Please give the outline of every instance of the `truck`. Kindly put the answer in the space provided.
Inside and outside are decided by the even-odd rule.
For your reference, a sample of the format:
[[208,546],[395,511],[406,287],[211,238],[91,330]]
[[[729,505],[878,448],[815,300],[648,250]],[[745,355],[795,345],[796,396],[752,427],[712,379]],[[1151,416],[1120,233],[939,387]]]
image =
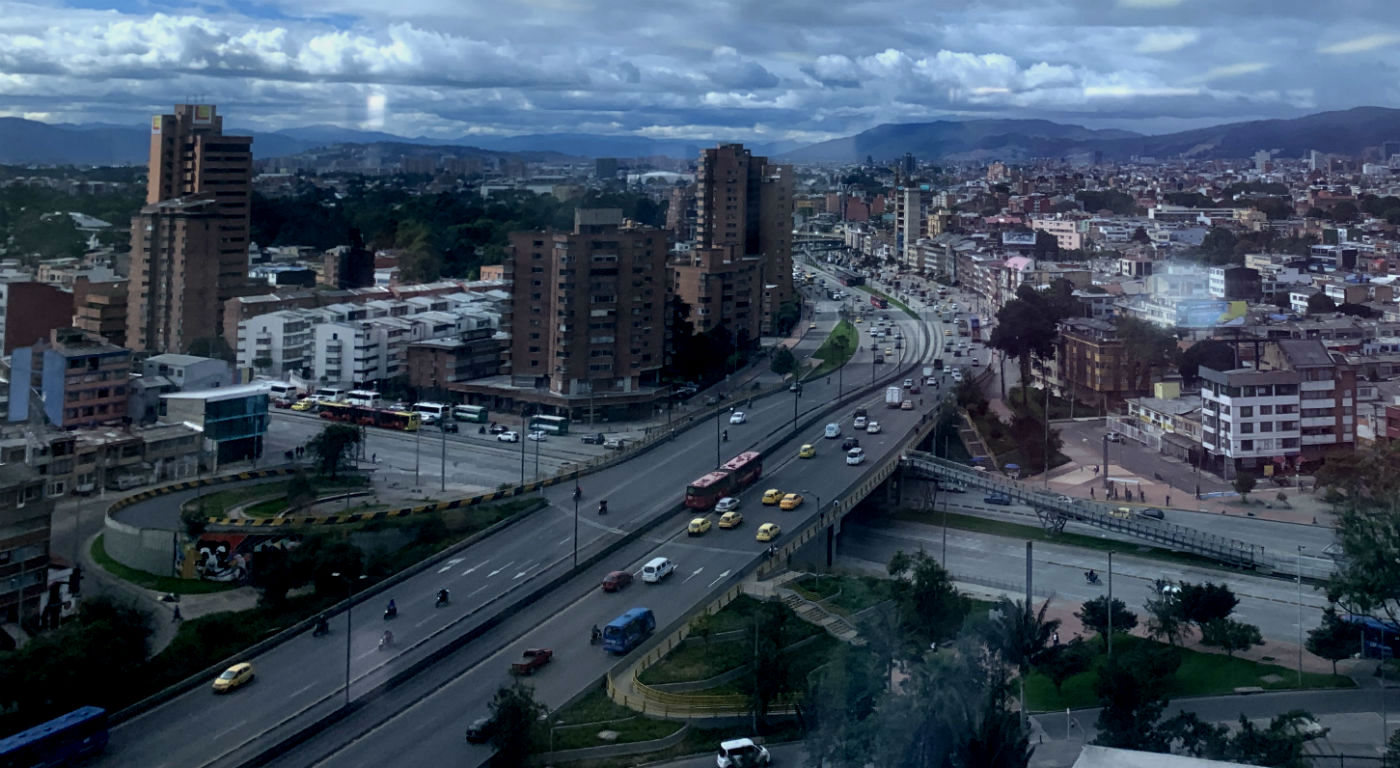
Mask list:
[[511,674],[519,676],[530,676],[538,669],[549,663],[552,658],[552,649],[538,649],[532,648],[524,651],[522,660],[511,664]]
[[885,396],[885,403],[888,408],[899,408],[903,400],[903,391],[901,387],[895,386],[887,388]]
[[922,375],[926,378],[934,375],[934,371],[935,369],[931,366],[924,366],[922,370]]

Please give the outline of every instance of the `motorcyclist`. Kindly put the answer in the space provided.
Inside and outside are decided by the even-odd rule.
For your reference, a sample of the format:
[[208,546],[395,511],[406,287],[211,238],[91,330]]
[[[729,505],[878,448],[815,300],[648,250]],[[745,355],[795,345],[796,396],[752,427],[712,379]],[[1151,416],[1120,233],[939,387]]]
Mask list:
[[391,647],[393,644],[393,636],[391,631],[386,630],[380,640],[380,646],[383,648]]
[[320,616],[317,620],[313,634],[320,635],[327,634],[329,631],[328,622],[325,616]]
[[723,429],[722,434],[722,440],[726,442],[729,438],[728,431]]
[[598,507],[598,515],[607,514],[608,511],[607,502],[606,500],[600,500]]
[[1098,576],[1092,568],[1086,572],[1086,579],[1091,582],[1095,582],[1098,580]]
[[581,487],[582,486],[576,485],[572,495],[575,500],[580,499],[582,494]]
[[446,604],[449,600],[449,591],[445,588],[438,590],[437,597],[437,602],[440,604]]
[[385,610],[385,618],[392,618],[397,616],[397,609],[396,602],[391,598]]
[[591,642],[596,643],[601,637],[601,632],[598,626],[596,624],[592,626],[590,638],[591,638]]

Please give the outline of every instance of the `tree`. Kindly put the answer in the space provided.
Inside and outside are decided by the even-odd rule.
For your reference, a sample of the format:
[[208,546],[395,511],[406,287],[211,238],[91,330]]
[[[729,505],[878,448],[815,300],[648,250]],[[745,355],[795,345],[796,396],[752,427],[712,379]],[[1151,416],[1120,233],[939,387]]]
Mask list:
[[774,319],[775,329],[778,335],[786,335],[796,324],[800,320],[802,303],[800,299],[791,299],[780,304]]
[[1336,537],[1343,553],[1327,585],[1328,598],[1348,613],[1383,616],[1392,623],[1400,621],[1400,559],[1395,554],[1400,551],[1400,444],[1378,444],[1373,448],[1337,457],[1335,464],[1330,458],[1318,472],[1318,487],[1328,487],[1340,500],[1333,506],[1337,516],[1335,525]]
[[1150,387],[1153,369],[1171,367],[1177,356],[1176,338],[1170,332],[1148,322],[1131,317],[1117,319],[1116,333],[1123,346],[1124,354],[1130,367],[1129,388],[1145,390]]
[[332,424],[327,426],[309,442],[308,448],[317,461],[318,472],[329,476],[332,480],[336,479],[343,464],[350,462],[361,439],[360,430],[353,426],[345,424]]
[[1161,752],[1166,751],[1167,742],[1156,726],[1168,702],[1167,693],[1170,682],[1180,664],[1180,656],[1177,650],[1141,644],[1115,656],[1100,667],[1094,689],[1102,708],[1097,723],[1099,733],[1093,743],[1103,746]]
[[1231,484],[1244,501],[1248,501],[1248,494],[1256,487],[1257,479],[1252,472],[1242,471],[1237,473]]
[[1329,660],[1332,664],[1332,674],[1337,675],[1336,665],[1337,661],[1350,658],[1357,651],[1359,643],[1356,627],[1340,617],[1334,605],[1329,605],[1323,612],[1319,626],[1309,631],[1305,645],[1307,650],[1317,656]]
[[812,760],[838,768],[863,768],[872,752],[876,725],[871,719],[887,682],[878,661],[872,654],[842,643],[828,662],[810,676],[811,683],[803,699],[802,718],[808,730],[807,751]]
[[1179,594],[1165,593],[1145,601],[1144,608],[1147,614],[1147,628],[1149,636],[1166,641],[1171,645],[1175,645],[1184,639],[1189,629],[1189,623],[1183,615]]
[[1028,733],[1017,714],[1009,710],[1004,703],[1006,685],[1003,678],[998,684],[991,686],[982,697],[981,707],[967,728],[958,729],[967,735],[953,755],[951,765],[955,768],[1027,768],[1034,749],[1030,745]]
[[1020,698],[1023,711],[1025,707],[1024,681],[1033,666],[1045,652],[1051,640],[1061,623],[1058,619],[1046,620],[1049,600],[1043,602],[1038,612],[1033,613],[1032,608],[1023,601],[1014,601],[1004,597],[998,603],[997,618],[991,622],[987,640],[988,648],[1019,672]]
[[1342,201],[1333,206],[1328,213],[1328,217],[1333,221],[1339,223],[1348,223],[1358,218],[1358,210],[1355,204],[1348,201]]
[[1205,339],[1194,344],[1182,353],[1179,360],[1178,369],[1185,383],[1195,382],[1198,378],[1200,367],[1204,366],[1217,371],[1232,370],[1235,366],[1235,357],[1234,348],[1228,343],[1214,339]]
[[310,479],[299,467],[288,480],[286,494],[287,503],[289,508],[297,508],[310,503],[315,497],[315,491]]
[[768,711],[779,698],[792,690],[790,670],[790,656],[781,652],[785,625],[791,613],[778,599],[763,602],[755,612],[753,630],[756,635],[753,673],[746,679],[749,686],[750,706],[760,724],[764,722]]
[[[1080,610],[1074,614],[1086,628],[1095,632],[1107,643],[1109,620],[1109,612],[1108,597],[1102,596],[1085,602]],[[1131,631],[1137,624],[1137,615],[1127,609],[1124,602],[1116,598],[1112,602],[1112,632],[1118,633]]]
[[1346,315],[1368,319],[1380,316],[1380,313],[1365,305],[1352,303],[1344,303],[1336,306],[1336,312]]
[[1078,637],[1068,643],[1051,647],[1037,660],[1035,668],[1049,679],[1059,693],[1064,682],[1070,678],[1087,670],[1090,666],[1091,652],[1087,644]]
[[1030,382],[1030,360],[1032,356],[1047,359],[1053,357],[1055,340],[1057,335],[1053,314],[1042,295],[1027,283],[1023,283],[1017,290],[1017,298],[1006,303],[996,314],[997,323],[992,332],[989,345],[1018,360],[1022,382]]
[[234,349],[221,337],[202,337],[192,341],[188,351],[190,355],[218,359],[233,363],[235,356]]
[[1234,249],[1237,242],[1237,238],[1232,230],[1222,227],[1214,227],[1207,232],[1200,249],[1212,257],[1233,259]]
[[266,546],[254,552],[250,567],[250,579],[254,587],[260,591],[262,601],[269,605],[279,605],[284,602],[289,591],[305,582],[304,576],[298,573],[291,554],[285,549],[275,546]]
[[1264,642],[1258,627],[1253,625],[1228,619],[1213,619],[1201,625],[1201,642],[1205,645],[1219,647],[1232,657],[1235,651],[1247,650]]
[[518,681],[510,685],[499,688],[489,706],[492,728],[490,734],[490,743],[496,751],[493,762],[501,767],[525,765],[529,755],[537,750],[540,745],[546,743],[545,724],[541,722],[547,711],[546,707],[535,699],[533,689]]
[[1334,300],[1321,291],[1310,296],[1307,302],[1307,315],[1332,313],[1337,311],[1337,306]]
[[784,376],[797,370],[797,360],[792,351],[785,347],[779,347],[777,351],[773,354],[770,364],[770,370],[779,375]]
[[1400,764],[1400,730],[1396,730],[1392,734],[1387,742],[1386,746],[1385,757],[1386,765]]
[[888,565],[888,573],[897,578],[894,587],[894,596],[900,610],[901,624],[907,637],[918,647],[926,647],[929,642],[941,641],[951,637],[958,631],[971,608],[970,600],[954,588],[947,572],[937,561],[922,551],[910,555],[900,551],[895,554]]
[[1181,615],[1184,620],[1199,626],[1213,620],[1229,618],[1239,601],[1230,588],[1224,583],[1217,584],[1209,582],[1200,584],[1181,582],[1181,590],[1174,599],[1180,608]]

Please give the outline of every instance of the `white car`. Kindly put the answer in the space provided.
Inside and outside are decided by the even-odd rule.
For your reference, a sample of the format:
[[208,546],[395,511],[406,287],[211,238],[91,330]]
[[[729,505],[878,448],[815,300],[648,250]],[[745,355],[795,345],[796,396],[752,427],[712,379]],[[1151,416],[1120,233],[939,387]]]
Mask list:
[[535,430],[527,433],[527,438],[532,441],[543,441],[547,440],[545,431]]
[[881,430],[881,424],[877,421],[870,421],[865,429],[868,434],[878,434]]
[[768,766],[772,764],[771,756],[764,746],[756,744],[751,738],[743,738],[721,742],[717,758],[717,768],[738,768],[742,766]]
[[907,378],[903,380],[903,388],[908,389],[912,388],[914,382],[912,378]]
[[838,423],[830,423],[825,427],[824,436],[827,439],[833,439],[841,437],[841,429]]
[[868,421],[866,416],[858,416],[854,418],[853,424],[853,428],[858,430],[866,428]]
[[520,438],[518,433],[514,431],[506,431],[497,435],[497,440],[501,442],[519,442]]
[[729,423],[732,425],[742,424],[746,422],[746,414],[742,411],[735,411],[730,415]]
[[715,506],[715,511],[721,513],[736,509],[740,506],[740,500],[735,497],[722,497]]
[[846,464],[852,466],[862,464],[866,457],[862,448],[858,447],[848,450],[846,457]]

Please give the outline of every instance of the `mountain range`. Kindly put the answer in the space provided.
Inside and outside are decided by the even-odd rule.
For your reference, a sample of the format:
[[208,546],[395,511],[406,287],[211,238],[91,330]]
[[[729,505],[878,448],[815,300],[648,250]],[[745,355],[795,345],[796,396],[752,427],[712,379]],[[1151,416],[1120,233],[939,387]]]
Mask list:
[[[749,145],[753,152],[791,162],[859,163],[870,157],[883,162],[910,152],[921,160],[1023,160],[1036,157],[1083,157],[1097,154],[1109,161],[1135,156],[1213,158],[1242,158],[1264,149],[1286,157],[1300,157],[1310,149],[1353,156],[1384,141],[1400,140],[1400,109],[1360,107],[1290,119],[1256,120],[1159,135],[1144,135],[1122,130],[1099,130],[1038,119],[985,119],[880,125],[857,134],[805,146],[792,141]],[[314,125],[271,132],[228,130],[253,136],[255,158],[282,157],[336,144],[389,144],[470,148],[497,153],[556,153],[578,157],[637,157],[660,156],[693,159],[714,140],[655,139],[636,136],[569,133],[505,136],[469,134],[453,139],[410,137],[324,125]],[[17,118],[0,118],[0,164],[141,164],[147,160],[149,137],[147,129],[109,124],[48,124]]]

